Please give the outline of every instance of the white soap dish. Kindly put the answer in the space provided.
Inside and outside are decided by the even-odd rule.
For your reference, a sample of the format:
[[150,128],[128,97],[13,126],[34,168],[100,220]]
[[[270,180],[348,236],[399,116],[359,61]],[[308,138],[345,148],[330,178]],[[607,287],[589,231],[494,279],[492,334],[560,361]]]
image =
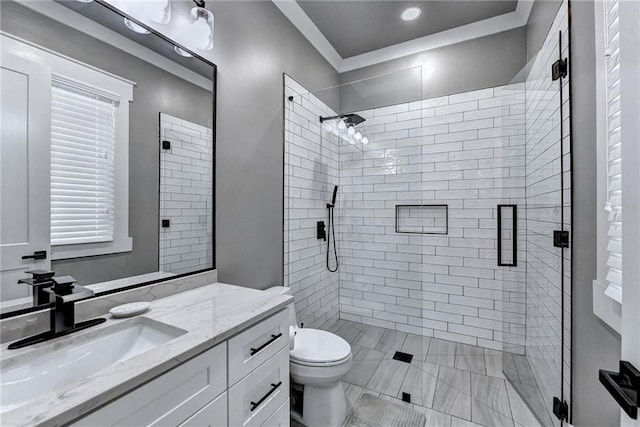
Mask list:
[[150,302],[135,302],[117,306],[110,309],[109,312],[113,317],[118,318],[124,318],[133,316],[141,314],[147,311],[150,306]]

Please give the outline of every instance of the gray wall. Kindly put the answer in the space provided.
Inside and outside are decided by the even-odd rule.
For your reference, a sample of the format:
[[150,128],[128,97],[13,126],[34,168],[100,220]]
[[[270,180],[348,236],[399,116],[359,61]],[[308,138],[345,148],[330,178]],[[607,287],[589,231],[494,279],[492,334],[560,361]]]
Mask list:
[[534,1],[527,24],[527,35],[526,39],[527,51],[527,61],[531,60],[540,49],[544,42],[551,25],[559,9],[562,4],[562,0],[539,0]]
[[136,82],[133,102],[130,109],[129,224],[130,235],[133,239],[133,252],[52,262],[52,269],[59,275],[72,275],[81,284],[91,283],[158,271],[159,153],[159,112],[163,112],[208,126],[213,114],[212,94],[179,78],[113,47],[36,13],[13,2],[2,1],[2,30]]
[[[422,99],[426,99],[446,95],[503,85],[523,79],[519,74],[526,64],[526,53],[523,47],[526,43],[526,32],[524,27],[412,55],[340,74],[340,84],[352,82],[417,66],[422,66]],[[371,108],[377,105],[372,105],[365,108]],[[394,103],[400,102],[393,98]]]
[[598,369],[617,370],[620,356],[620,337],[593,314],[592,280],[596,278],[597,255],[596,250],[596,215],[597,211],[596,188],[596,168],[595,45],[594,8],[592,2],[572,1],[571,6],[571,56],[570,61],[572,88],[572,103],[573,201],[574,216],[573,221],[573,383],[573,424],[577,426],[613,426],[619,424],[619,407],[598,381]]
[[216,201],[217,265],[220,281],[257,288],[264,288],[272,284],[281,284],[283,279],[283,72],[311,90],[337,85],[337,73],[283,15],[272,2],[263,1],[237,2],[211,2],[207,4],[215,15],[216,23],[214,49],[211,58],[218,65]]

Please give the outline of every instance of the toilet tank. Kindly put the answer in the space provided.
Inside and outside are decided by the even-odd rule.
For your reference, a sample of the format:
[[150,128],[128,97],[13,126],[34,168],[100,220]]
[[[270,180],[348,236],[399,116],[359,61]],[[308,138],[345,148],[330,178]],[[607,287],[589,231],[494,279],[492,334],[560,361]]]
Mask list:
[[[290,287],[280,286],[276,286],[268,288],[263,291],[280,295],[289,295],[293,296],[292,292]],[[298,328],[296,313],[295,309],[294,304],[288,305],[289,317],[289,324],[295,328]]]

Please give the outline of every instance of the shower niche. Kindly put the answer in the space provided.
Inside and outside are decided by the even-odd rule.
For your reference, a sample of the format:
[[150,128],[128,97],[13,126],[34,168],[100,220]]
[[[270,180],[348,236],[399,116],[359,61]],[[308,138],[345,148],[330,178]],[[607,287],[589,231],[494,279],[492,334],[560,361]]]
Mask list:
[[428,234],[440,234],[444,235],[448,234],[448,205],[396,205],[396,209],[395,213],[396,223],[395,228],[397,233]]

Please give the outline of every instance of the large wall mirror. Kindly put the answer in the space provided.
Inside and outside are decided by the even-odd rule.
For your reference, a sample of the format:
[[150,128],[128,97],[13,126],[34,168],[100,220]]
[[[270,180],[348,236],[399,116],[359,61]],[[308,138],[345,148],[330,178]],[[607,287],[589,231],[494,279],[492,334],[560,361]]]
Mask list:
[[29,309],[35,302],[33,287],[21,280],[31,277],[27,270],[55,271],[56,276],[73,276],[81,286],[114,281],[110,290],[215,268],[214,192],[215,162],[215,66],[184,46],[172,42],[114,6],[113,1],[2,1],[0,5],[1,89],[0,212],[0,302],[3,317]]

